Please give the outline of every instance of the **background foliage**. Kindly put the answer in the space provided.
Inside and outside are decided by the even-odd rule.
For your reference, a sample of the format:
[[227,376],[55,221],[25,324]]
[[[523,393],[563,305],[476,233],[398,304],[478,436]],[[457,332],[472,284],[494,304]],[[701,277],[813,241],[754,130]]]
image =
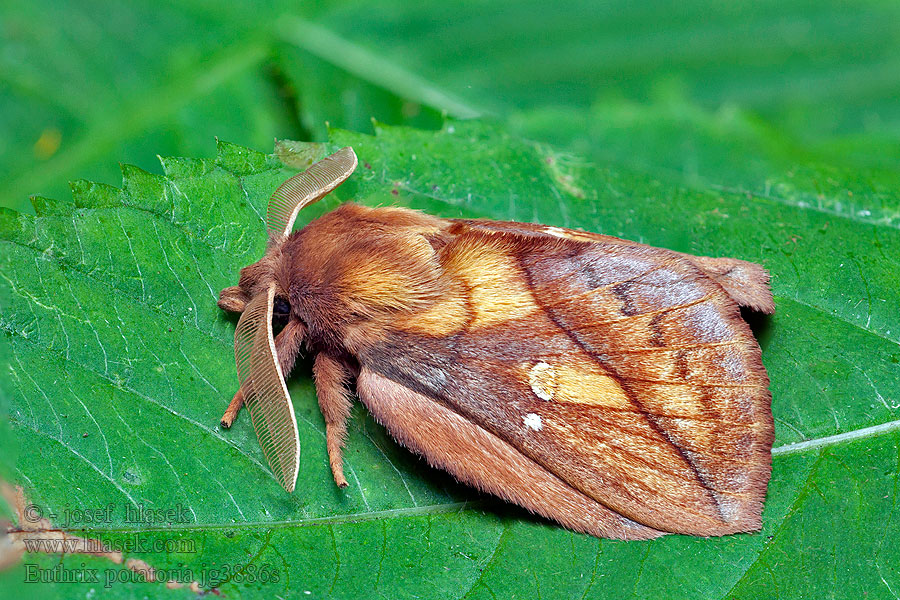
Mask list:
[[[1,401],[11,419],[0,430],[3,477],[24,485],[32,500],[48,511],[104,506],[183,507],[186,522],[149,529],[118,520],[93,526],[87,534],[117,543],[131,539],[190,540],[195,551],[133,553],[160,568],[246,566],[220,587],[230,597],[354,597],[363,589],[389,597],[896,597],[900,592],[897,498],[900,359],[898,160],[900,156],[900,6],[887,2],[573,3],[555,10],[542,3],[360,3],[282,4],[42,2],[0,8],[0,203],[18,210],[0,212]],[[352,487],[342,494],[331,483],[307,364],[299,368],[290,385],[303,431],[303,461],[298,493],[287,498],[269,476],[246,418],[227,434],[214,426],[235,384],[229,346],[234,323],[214,307],[215,296],[264,246],[259,216],[270,192],[290,171],[270,151],[275,137],[354,145],[367,164],[337,195],[373,203],[399,202],[446,216],[510,218],[600,231],[692,253],[735,256],[764,263],[773,273],[778,314],[755,323],[772,382],[778,453],[761,533],[713,540],[671,537],[648,543],[613,543],[571,534],[457,485],[397,447],[361,409],[354,412],[348,456]],[[0,575],[23,595],[185,596],[190,592],[137,585],[25,584],[21,567]],[[35,565],[110,568],[98,558],[28,555]],[[278,584],[248,581],[261,564],[281,571]],[[214,135],[221,140],[213,158],[157,160],[156,155],[211,156]],[[300,217],[309,219],[336,204],[337,197]],[[300,145],[303,160],[327,149]]]

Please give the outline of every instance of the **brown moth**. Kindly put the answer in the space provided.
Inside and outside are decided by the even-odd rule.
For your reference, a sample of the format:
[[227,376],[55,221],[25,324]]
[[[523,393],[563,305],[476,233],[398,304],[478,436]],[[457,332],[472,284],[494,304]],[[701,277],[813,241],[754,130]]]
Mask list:
[[[242,313],[235,332],[235,353],[240,387],[221,421],[228,428],[246,404],[265,455],[279,483],[292,492],[300,463],[297,425],[285,382],[302,344],[314,355],[314,375],[334,480],[344,488],[342,453],[354,379],[358,398],[397,441],[462,481],[581,532],[616,539],[649,539],[667,532],[711,536],[759,529],[770,469],[773,428],[767,377],[758,345],[739,308],[774,313],[768,273],[759,265],[735,259],[692,256],[603,235],[526,223],[438,218],[403,208],[373,208],[347,203],[292,233],[300,209],[318,200],[350,176],[358,161],[348,146],[281,184],[267,207],[268,248],[263,259],[241,270],[239,285],[222,290],[219,307]],[[273,337],[273,319],[287,320],[279,334]]]

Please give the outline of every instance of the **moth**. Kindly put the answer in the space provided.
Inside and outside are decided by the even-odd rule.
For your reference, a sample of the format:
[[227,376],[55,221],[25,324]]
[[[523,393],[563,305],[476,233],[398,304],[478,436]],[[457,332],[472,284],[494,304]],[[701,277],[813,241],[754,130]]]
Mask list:
[[239,313],[234,345],[239,387],[221,422],[228,428],[244,405],[276,479],[290,493],[296,485],[300,451],[297,424],[285,381],[303,345],[314,358],[313,370],[319,406],[324,417],[330,466],[337,486],[347,486],[341,463],[353,388],[364,405],[398,442],[464,482],[576,530],[605,538],[650,539],[668,532],[712,536],[759,529],[770,469],[773,428],[770,391],[758,344],[740,309],[774,313],[768,273],[762,266],[736,259],[693,256],[594,233],[526,223],[439,218],[400,207],[371,208],[347,202],[297,231],[291,231],[298,213],[345,181],[358,165],[355,153],[347,146],[283,183],[270,198],[266,220],[268,243],[264,257],[240,271],[239,285],[222,289],[218,306]]

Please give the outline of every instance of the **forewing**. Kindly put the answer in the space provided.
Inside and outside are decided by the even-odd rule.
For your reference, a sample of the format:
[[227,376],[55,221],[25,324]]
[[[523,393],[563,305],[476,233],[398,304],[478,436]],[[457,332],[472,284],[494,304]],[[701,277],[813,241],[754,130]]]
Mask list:
[[640,245],[456,229],[456,237],[441,250],[441,261],[465,291],[469,313],[455,331],[439,336],[423,335],[416,323],[398,323],[398,331],[360,358],[363,366],[436,401],[496,435],[576,489],[630,519],[656,529],[710,536],[757,528],[769,474],[772,427],[768,382],[757,345],[735,302],[706,273],[675,253]]
[[253,426],[264,454],[277,480],[288,492],[293,491],[298,473],[300,449],[296,419],[275,349],[272,327],[272,316],[275,287],[271,285],[266,291],[257,295],[246,306],[235,330],[235,356],[238,376],[244,399],[244,404],[250,411]]

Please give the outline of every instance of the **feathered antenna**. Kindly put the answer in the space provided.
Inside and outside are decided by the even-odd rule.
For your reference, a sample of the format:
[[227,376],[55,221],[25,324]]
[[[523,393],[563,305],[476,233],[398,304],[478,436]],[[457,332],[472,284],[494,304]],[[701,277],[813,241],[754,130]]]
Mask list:
[[284,239],[291,232],[295,219],[301,209],[321,199],[348,178],[354,171],[358,163],[357,157],[351,147],[346,147],[312,165],[305,171],[292,177],[280,185],[269,201],[267,212],[267,229],[270,246]]
[[244,398],[244,405],[249,409],[254,428],[263,451],[277,480],[289,492],[294,489],[299,467],[300,448],[298,430],[292,402],[287,390],[273,341],[272,318],[275,288],[272,283],[265,293],[257,294],[246,306],[235,330],[235,357],[240,388]]

